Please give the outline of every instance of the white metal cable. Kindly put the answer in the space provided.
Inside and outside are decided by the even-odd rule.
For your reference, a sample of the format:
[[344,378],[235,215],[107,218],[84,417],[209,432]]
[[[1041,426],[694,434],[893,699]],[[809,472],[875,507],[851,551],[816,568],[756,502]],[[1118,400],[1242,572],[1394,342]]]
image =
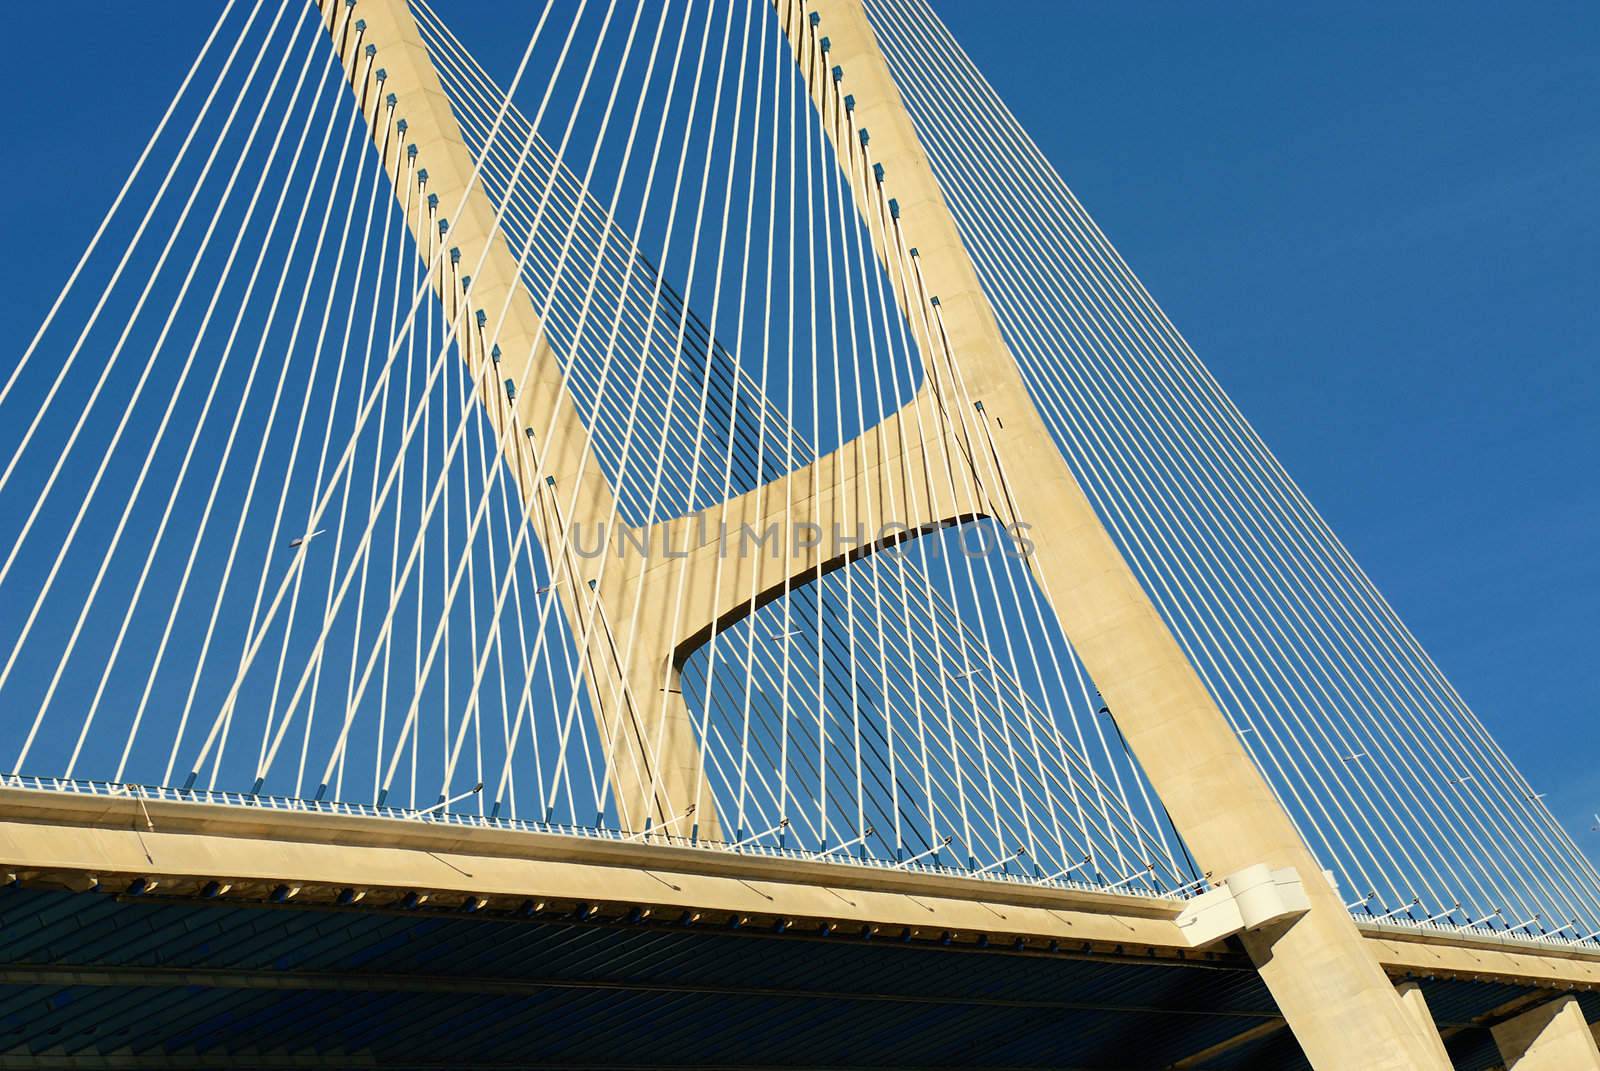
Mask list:
[[[248,38],[249,31],[266,0],[256,0],[187,132],[150,203],[147,207],[66,358],[62,362],[53,381],[0,476],[0,493],[4,489],[60,387],[67,379],[83,345],[132,256],[179,168],[236,59]],[[0,395],[2,400],[34,351],[66,294],[65,286],[53,306]],[[185,86],[199,68],[223,22],[219,19],[183,82]],[[69,279],[68,288],[81,270],[101,232],[97,230],[96,235]],[[176,98],[158,125],[158,135],[153,135],[145,150],[147,154],[177,103]],[[98,383],[103,383],[110,370],[109,361]],[[231,0],[224,12],[231,11],[233,4]],[[208,165],[202,168],[202,178],[208,171]],[[118,199],[126,193],[127,184]]]
[[[40,344],[136,181],[195,77],[202,67],[223,27],[227,25],[238,0],[227,0],[165,109],[139,153],[122,184],[23,352],[0,388],[0,406],[4,402]],[[169,164],[166,180],[146,207],[145,222],[154,213],[189,144],[189,139],[185,139],[184,146]],[[191,125],[191,136],[205,116],[204,107]],[[129,244],[124,256],[131,252],[142,231],[142,227]],[[65,379],[68,370],[64,367],[58,372],[58,381]],[[242,43],[242,36],[236,40],[233,57]],[[213,92],[222,79],[220,75],[213,84]],[[106,292],[116,283],[114,276]]]
[[[292,361],[287,359],[279,363],[279,373],[269,405],[265,431],[259,440],[244,499],[223,569],[221,579],[200,647],[196,665],[204,666],[230,584],[233,568],[263,464]],[[159,676],[199,548],[198,540],[186,562],[177,597],[165,623],[148,676],[139,698],[115,776],[119,781],[123,778],[133,745]],[[278,275],[262,332],[252,358],[252,370],[259,367],[289,274],[286,270]],[[310,200],[302,200],[284,260],[286,265],[294,262],[310,207]],[[306,186],[316,189],[334,126],[331,112]],[[216,497],[225,465],[221,465],[208,497],[207,516]],[[192,703],[199,672],[198,668],[184,707]],[[331,82],[333,101],[337,103],[340,86],[337,78]],[[290,186],[286,180],[280,189],[280,202],[287,196]],[[328,68],[335,67],[330,56]],[[328,80],[324,74],[326,93]]]
[[[203,763],[215,739],[218,726],[228,717],[237,701],[242,682],[262,644],[267,627],[275,617],[296,571],[292,567],[280,582],[259,630],[247,643],[235,680],[201,749],[199,762]],[[354,454],[356,444],[376,401],[374,395],[363,403],[356,417],[350,441],[329,479],[328,487],[314,511],[314,516],[319,517]],[[507,97],[490,132],[491,142],[498,133],[501,122],[541,35],[551,9],[547,4],[534,30],[508,90]],[[422,286],[414,293],[408,315],[406,335],[411,331],[409,317],[423,301],[424,296],[435,284],[442,259],[442,245],[430,260]],[[475,166],[466,183],[460,203],[464,204],[477,188],[480,168]],[[380,377],[387,378],[398,354],[400,343],[398,339],[386,358]],[[413,418],[402,437],[401,450],[409,442],[416,428]],[[393,474],[392,469],[379,500],[386,501]],[[448,348],[450,340],[447,336],[441,351],[441,357]]]
[[[206,158],[199,177],[180,210],[177,222],[171,230],[105,363],[100,376],[82,404],[78,417],[45,481],[37,494],[15,541],[0,566],[0,584],[4,581],[16,561],[99,398],[101,391],[126,343],[172,251],[221,148],[221,135]],[[153,349],[144,365],[128,403],[125,407],[86,491],[81,497],[80,506],[37,595],[4,666],[0,668],[0,688],[4,687],[45,600],[74,541],[89,504],[98,488],[156,360],[156,354]],[[264,56],[259,52],[250,68],[243,87],[235,95],[222,129],[224,136],[231,127]],[[0,473],[0,491],[30,441],[32,432],[48,407],[55,392],[51,390],[9,464],[6,473]],[[89,330],[86,325],[68,359],[68,364],[80,350]],[[184,279],[191,282],[198,265],[198,257],[192,262]],[[286,1],[277,14],[281,19]],[[181,303],[181,296],[173,305]]]
[[[66,777],[71,777],[116,665],[186,477],[206,422],[204,418],[195,422],[195,430],[186,449],[155,532],[86,713],[66,769]],[[263,235],[258,238],[259,247],[220,357],[202,412],[208,414],[236,342],[286,201],[288,181],[279,181],[279,191]],[[217,496],[255,380],[261,352],[258,348],[242,391],[243,401],[234,407],[234,415],[198,527],[169,616],[168,624],[180,605]],[[271,171],[271,161],[276,159],[287,123],[277,125],[246,214],[248,220]],[[285,110],[292,116],[307,78],[318,42],[313,39]],[[295,174],[310,127],[304,124],[286,173]],[[247,227],[240,226],[227,262],[230,266]],[[219,285],[205,316],[209,319],[223,288]],[[204,334],[203,327],[196,337],[196,348]],[[70,649],[62,659],[63,666],[70,655]],[[228,276],[225,268],[220,278]]]

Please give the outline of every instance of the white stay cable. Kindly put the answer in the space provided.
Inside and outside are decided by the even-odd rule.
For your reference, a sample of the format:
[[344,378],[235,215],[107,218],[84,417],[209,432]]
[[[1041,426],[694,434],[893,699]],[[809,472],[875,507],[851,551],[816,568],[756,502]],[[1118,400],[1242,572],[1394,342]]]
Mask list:
[[[150,202],[70,351],[59,367],[55,379],[36,409],[33,417],[0,477],[0,492],[4,489],[61,385],[65,382],[88,336],[136,249],[149,223],[162,201],[194,139],[209,114],[213,103],[266,0],[256,0],[220,70],[214,78],[210,88],[157,190]],[[8,392],[37,346],[49,321],[55,314],[66,294],[65,287],[15,370],[0,393],[0,400]],[[220,17],[185,80],[185,86],[196,72],[222,23]],[[148,153],[177,103],[176,98],[158,125],[158,134],[152,136],[144,151]],[[91,252],[87,249],[71,277],[75,279]],[[107,363],[99,382],[103,383],[111,368]],[[118,197],[119,201],[127,192],[126,184]],[[98,230],[90,250],[101,234]],[[231,11],[233,0],[224,11]]]
[[[290,357],[279,363],[279,371],[263,433],[260,437],[239,518],[222,571],[222,577],[196,661],[197,667],[204,666],[221,612],[263,464],[294,353],[291,346]],[[136,710],[114,778],[120,782],[124,776],[131,750],[158,679],[199,548],[198,540],[186,561],[177,596],[165,624]],[[252,374],[263,358],[290,271],[285,270],[277,274],[273,297],[252,358]],[[294,264],[310,205],[310,200],[303,198],[283,264]],[[306,188],[317,188],[334,124],[320,124],[324,133]],[[318,124],[313,121],[302,130],[302,136],[289,169],[290,177],[297,173],[299,157],[307,133]],[[226,463],[220,465],[208,497],[207,518],[215,500]],[[330,87],[336,104],[341,81],[324,75],[325,87]],[[292,188],[287,179],[280,187],[278,209]],[[192,703],[199,672],[198,667],[185,707]],[[243,414],[241,408],[229,437],[235,434]],[[330,57],[328,71],[337,70]]]
[[[70,524],[0,677],[0,689],[5,684],[69,553],[164,346],[235,186],[263,120],[259,112],[244,148],[230,174],[144,366]],[[198,352],[200,340],[198,336],[181,370],[151,444],[90,589],[47,694],[37,713],[12,772],[25,760],[54,691],[130,517],[138,493],[149,470]],[[132,332],[137,319],[204,183],[204,171],[166,243],[161,256],[107,360],[107,367],[115,363]],[[44,505],[71,447],[93,408],[93,399],[85,405],[75,429],[37,500],[4,566],[0,568],[0,581],[10,567]],[[259,68],[259,55],[229,112],[224,135],[237,114]],[[265,96],[269,101],[275,93],[289,54],[286,48]],[[214,293],[200,330],[202,336],[217,304]],[[236,239],[223,275],[230,271],[240,244]],[[259,183],[249,205],[252,214],[261,189]],[[207,171],[216,154],[216,146],[207,161]],[[269,39],[278,24],[276,19],[268,31]]]
[[[65,776],[70,778],[100,706],[146,584],[205,424],[203,419],[196,422],[195,427],[134,588],[103,669],[66,768]],[[234,411],[228,437],[216,465],[215,474],[169,615],[168,628],[183,600],[189,578],[210,518],[255,382],[261,352],[258,348]],[[203,411],[207,413],[222,377],[221,370],[229,361],[278,226],[289,187],[288,179],[281,179],[270,218],[258,242],[258,249],[243,296],[239,301]],[[252,206],[271,172],[270,162],[276,158],[283,135],[290,123],[278,123],[251,201]],[[317,46],[314,39],[284,113],[292,118]],[[294,176],[311,126],[300,123],[300,136],[285,174]],[[235,250],[245,231],[242,225],[235,240]],[[223,288],[219,285],[212,299],[214,305]]]
[[[282,580],[256,632],[248,641],[239,669],[202,748],[197,765],[204,763],[223,720],[231,716],[245,679],[297,571],[297,567],[291,567]],[[314,524],[320,519],[353,456],[362,431],[378,398],[372,394],[363,404],[356,417],[349,442],[312,514]],[[498,134],[501,122],[537,44],[550,12],[548,3],[523,54],[501,110],[490,133],[491,143]],[[434,287],[443,257],[443,243],[430,260],[428,272],[413,296],[406,320],[408,337],[413,315],[430,289]],[[475,166],[466,183],[459,205],[465,205],[478,185],[480,167]],[[396,340],[379,374],[381,379],[388,376],[400,351],[402,340]],[[410,440],[416,427],[413,419],[402,439],[402,449]],[[386,501],[387,483],[380,500]],[[498,214],[493,225],[498,226]],[[443,348],[448,349],[448,337]]]
[[[221,133],[208,156],[119,335],[97,381],[80,408],[79,415],[14,542],[0,568],[0,584],[4,581],[25,543],[96,404],[103,388],[162,272],[217,157],[223,140],[242,106],[264,54],[259,52],[242,88],[236,94]],[[12,651],[0,673],[0,690],[9,678],[32,626],[74,541],[89,504],[102,479],[156,361],[156,352],[152,349],[108,445],[101,451],[101,459],[66,536],[62,538],[55,558]],[[74,360],[89,332],[86,326],[67,361]],[[30,429],[11,461],[13,467],[20,458],[32,433]],[[191,281],[198,267],[198,257],[192,260],[184,280]],[[43,417],[54,391],[43,401],[35,422]],[[173,314],[187,292],[185,286],[172,304]],[[11,471],[10,467],[0,476],[0,491]],[[214,215],[208,233],[217,223]]]
[[[1052,174],[1043,175],[1041,180],[1053,186],[1059,186],[1059,180]],[[1107,255],[1113,264],[1113,266],[1121,264],[1115,256],[1114,250],[1107,249]],[[1508,808],[1502,808],[1510,811],[1514,814],[1520,814],[1520,805],[1514,800],[1512,806]],[[1026,151],[1021,154],[1030,164],[1034,163],[1036,155]],[[1252,442],[1256,441],[1248,429],[1241,426],[1241,433]],[[1226,419],[1237,422],[1238,418],[1236,413],[1230,408],[1226,411],[1230,414]],[[1136,280],[1131,280],[1129,285],[1132,286],[1137,293],[1142,294],[1142,288],[1138,288]],[[1192,356],[1183,358],[1186,363],[1186,367],[1194,367]],[[1276,469],[1275,463],[1272,463],[1268,457],[1267,462],[1269,468]],[[1206,377],[1202,368],[1199,372],[1200,376],[1210,382],[1208,377]],[[1086,221],[1086,224],[1093,232],[1092,221]],[[1148,299],[1146,295],[1143,299],[1148,304]],[[1159,317],[1159,310],[1154,310],[1157,316]],[[1125,276],[1125,267],[1121,269]],[[1008,125],[1002,122],[1002,126]],[[1093,233],[1097,234],[1099,232],[1095,231]],[[1449,737],[1445,737],[1447,742]],[[1451,746],[1447,743],[1447,747]],[[1070,193],[1068,197],[1070,200]]]
[[[228,0],[212,23],[211,29],[155,127],[147,139],[124,181],[20,358],[0,388],[0,406],[24,370],[125,199],[209,53],[219,33],[227,22],[238,0]],[[147,206],[143,221],[147,223],[165,192],[207,110],[203,107],[195,119],[181,149],[175,156],[157,193]],[[214,95],[243,41],[242,33],[235,41],[233,53],[211,86]],[[142,224],[125,251],[121,263],[125,264],[144,229]],[[114,286],[121,264],[104,290],[107,295]],[[64,379],[68,371],[64,366],[58,373],[57,384]]]

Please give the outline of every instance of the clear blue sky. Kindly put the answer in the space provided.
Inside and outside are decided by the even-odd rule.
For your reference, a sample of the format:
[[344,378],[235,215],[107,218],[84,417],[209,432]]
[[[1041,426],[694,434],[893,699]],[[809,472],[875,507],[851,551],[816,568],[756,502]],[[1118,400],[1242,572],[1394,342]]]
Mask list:
[[[966,0],[938,4],[950,25],[1142,278],[1476,709],[1593,856],[1590,812],[1600,807],[1600,688],[1594,680],[1600,539],[1600,370],[1600,203],[1595,195],[1600,166],[1600,18],[1588,4],[1339,5],[1320,11],[1267,3],[1219,5]],[[65,20],[52,8],[24,5],[6,16],[13,40],[35,42],[0,69],[0,87],[22,106],[14,114],[0,188],[8,208],[9,255],[0,262],[0,333],[19,342],[30,334],[205,32],[193,4],[89,2]]]

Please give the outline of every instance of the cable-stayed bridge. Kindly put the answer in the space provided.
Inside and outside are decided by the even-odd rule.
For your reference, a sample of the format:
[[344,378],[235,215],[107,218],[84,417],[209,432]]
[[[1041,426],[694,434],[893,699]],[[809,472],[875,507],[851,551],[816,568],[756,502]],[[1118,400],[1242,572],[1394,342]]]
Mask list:
[[5,720],[0,1060],[21,1066],[347,1066],[1600,1067],[1600,877],[1247,423],[923,0],[700,0],[667,6],[560,0],[504,14],[517,62],[489,71],[453,32],[445,0],[227,0],[35,337],[15,343],[0,388],[0,704]]

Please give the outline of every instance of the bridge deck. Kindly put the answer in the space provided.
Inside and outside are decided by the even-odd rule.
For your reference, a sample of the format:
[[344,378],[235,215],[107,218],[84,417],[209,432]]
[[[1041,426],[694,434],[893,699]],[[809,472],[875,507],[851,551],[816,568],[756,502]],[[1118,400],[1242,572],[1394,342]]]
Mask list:
[[[1304,1060],[1258,975],[1234,944],[1187,948],[1177,925],[1178,901],[644,844],[402,821],[0,789],[0,863],[16,880],[0,892],[0,1066],[122,1067],[459,1066],[1125,1067],[1136,1052],[1142,1067],[1293,1068]],[[1368,931],[1392,977],[1420,979],[1458,1067],[1494,1066],[1487,1026],[1558,990],[1575,988],[1600,1016],[1600,960],[1574,952]]]

